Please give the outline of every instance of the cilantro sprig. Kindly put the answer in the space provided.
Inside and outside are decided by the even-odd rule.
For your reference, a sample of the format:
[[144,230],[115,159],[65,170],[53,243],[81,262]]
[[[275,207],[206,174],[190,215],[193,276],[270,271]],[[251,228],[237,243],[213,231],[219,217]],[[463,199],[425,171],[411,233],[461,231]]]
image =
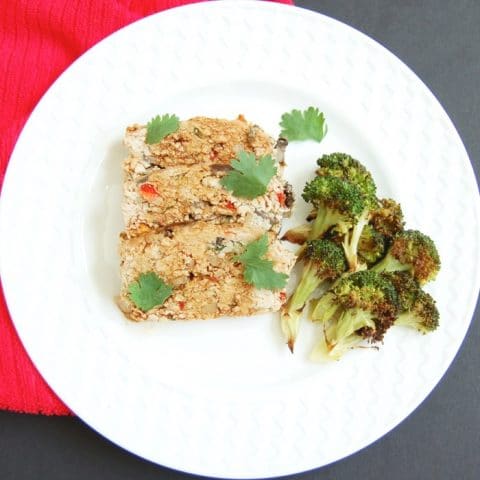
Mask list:
[[234,261],[241,262],[244,266],[244,280],[259,289],[263,289],[274,290],[283,288],[286,284],[288,279],[288,275],[278,272],[273,269],[273,263],[264,257],[268,250],[268,239],[267,234],[263,234],[259,239],[248,244],[244,252],[240,255],[234,257]]
[[274,161],[270,155],[266,155],[259,158],[257,163],[256,156],[252,153],[241,150],[237,155],[237,158],[231,161],[232,170],[220,180],[220,184],[233,193],[234,196],[248,199],[252,199],[265,194],[270,181],[277,172]]
[[324,115],[319,109],[312,106],[302,112],[302,111],[295,109],[288,113],[284,113],[281,118],[280,127],[282,128],[280,136],[286,138],[290,141],[301,140],[314,140],[320,143],[327,133],[328,130]]
[[148,144],[154,144],[159,142],[168,135],[177,131],[180,125],[179,118],[175,115],[165,114],[162,116],[158,115],[151,120],[147,125],[147,132],[145,142]]
[[140,309],[145,312],[157,306],[162,305],[171,294],[173,290],[172,286],[168,285],[152,271],[147,273],[143,273],[139,276],[137,281],[132,282],[128,287],[129,295],[133,303]]

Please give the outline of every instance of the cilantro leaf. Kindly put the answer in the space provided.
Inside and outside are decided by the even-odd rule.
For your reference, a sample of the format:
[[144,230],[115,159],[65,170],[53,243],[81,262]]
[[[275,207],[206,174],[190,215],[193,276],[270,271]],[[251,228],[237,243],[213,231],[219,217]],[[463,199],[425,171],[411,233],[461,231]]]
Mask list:
[[263,258],[268,250],[268,239],[267,234],[263,234],[259,239],[248,244],[243,254],[234,257],[234,260],[241,262],[244,266],[244,280],[259,289],[265,289],[274,290],[283,288],[286,284],[288,279],[288,275],[278,272],[273,269],[273,262],[267,259]]
[[285,286],[288,279],[288,275],[273,270],[271,261],[263,259],[259,259],[254,263],[249,263],[245,265],[244,278],[246,282],[253,285],[259,289],[263,289],[274,290],[283,288]]
[[245,250],[242,254],[235,257],[235,261],[239,261],[244,262],[254,261],[259,258],[265,256],[268,251],[268,239],[267,234],[263,234],[259,239],[248,244]]
[[145,312],[157,306],[162,305],[165,301],[172,293],[173,287],[167,284],[153,272],[146,273],[143,273],[139,276],[137,281],[132,282],[128,287],[130,298],[138,308]]
[[286,138],[291,141],[300,140],[305,140],[310,139],[319,142],[324,138],[328,130],[325,120],[324,114],[314,107],[310,107],[302,112],[295,109],[288,113],[284,113],[281,118],[280,126],[282,129],[280,136]]
[[177,131],[180,125],[179,118],[175,115],[166,114],[160,117],[159,114],[151,120],[147,125],[147,132],[145,142],[148,144],[152,144],[160,142],[163,138],[169,134],[173,133]]
[[244,151],[239,151],[236,158],[231,163],[232,170],[220,180],[221,185],[238,197],[253,199],[266,193],[268,185],[273,176],[277,173],[277,169],[274,164],[274,161],[270,155],[259,157],[258,164],[254,154]]

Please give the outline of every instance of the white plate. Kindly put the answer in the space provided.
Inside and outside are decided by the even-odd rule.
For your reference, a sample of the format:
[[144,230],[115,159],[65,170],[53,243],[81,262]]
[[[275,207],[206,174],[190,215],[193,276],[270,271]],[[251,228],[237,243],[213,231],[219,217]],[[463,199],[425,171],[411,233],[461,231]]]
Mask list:
[[[444,373],[459,348],[470,321],[479,285],[479,201],[471,166],[456,131],[433,95],[398,59],[370,39],[342,24],[312,12],[269,3],[237,1],[199,4],[154,15],[117,32],[90,50],[62,75],[35,109],[15,148],[4,184],[1,215],[2,275],[6,297],[17,330],[38,369],[59,396],[89,425],[129,451],[163,465],[208,476],[261,477],[284,475],[324,465],[359,450],[392,429],[424,399]],[[281,112],[310,105],[319,106],[325,113],[330,130],[323,144],[292,144],[288,151],[288,176],[299,193],[319,154],[336,150],[347,151],[366,163],[376,177],[380,194],[398,199],[403,205],[409,227],[422,229],[436,240],[444,263],[437,281],[429,287],[441,310],[441,328],[426,337],[400,329],[388,333],[381,351],[355,351],[339,362],[324,366],[309,363],[305,356],[314,342],[309,324],[303,327],[296,355],[292,357],[282,342],[276,316],[185,323],[129,324],[112,302],[118,288],[117,235],[122,226],[119,211],[123,131],[126,124],[145,121],[157,113],[172,112],[184,118],[199,114],[232,117],[242,113],[276,135]],[[305,207],[300,203],[294,222],[299,222]]]

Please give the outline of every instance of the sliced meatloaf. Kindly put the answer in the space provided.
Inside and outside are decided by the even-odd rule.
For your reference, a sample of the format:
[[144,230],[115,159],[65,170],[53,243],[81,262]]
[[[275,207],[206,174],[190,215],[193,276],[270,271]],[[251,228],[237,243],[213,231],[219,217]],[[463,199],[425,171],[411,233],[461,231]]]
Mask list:
[[[165,137],[161,142],[151,145],[145,143],[146,127],[136,126],[126,128],[125,143],[129,150],[129,156],[124,162],[124,196],[122,208],[126,229],[137,230],[142,224],[151,227],[162,227],[178,223],[199,220],[216,220],[223,222],[222,216],[233,217],[237,222],[260,225],[267,230],[279,231],[281,219],[290,214],[293,202],[290,185],[282,178],[286,141],[275,142],[259,127],[249,123],[242,117],[233,121],[200,117],[181,122],[179,131]],[[251,200],[233,196],[219,181],[231,170],[230,163],[241,149],[258,155],[271,155],[276,162],[277,174],[271,179],[266,194]]]
[[[120,246],[122,286],[118,304],[128,318],[135,321],[169,319],[201,319],[225,316],[247,316],[263,312],[278,311],[286,298],[285,290],[271,291],[257,288],[245,282],[243,276],[243,266],[233,258],[243,252],[247,244],[257,239],[265,233],[265,229],[231,221],[221,224],[210,221],[197,221],[190,223],[174,226],[158,230],[147,230],[144,226],[142,232],[134,236],[122,234]],[[153,272],[173,287],[173,293],[162,305],[145,312],[138,309],[130,299],[128,286],[137,279],[141,273]],[[276,237],[274,233],[270,232],[267,258],[273,262],[275,271],[289,274],[296,258]]]

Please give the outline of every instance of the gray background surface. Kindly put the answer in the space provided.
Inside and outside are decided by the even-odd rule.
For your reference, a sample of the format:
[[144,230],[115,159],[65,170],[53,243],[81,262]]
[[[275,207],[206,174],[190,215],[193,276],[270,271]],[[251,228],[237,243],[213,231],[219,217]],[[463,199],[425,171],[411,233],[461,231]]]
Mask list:
[[[377,40],[401,59],[425,82],[442,104],[460,133],[478,176],[480,169],[480,27],[480,0],[297,0],[296,4],[325,14],[348,24]],[[467,480],[480,478],[480,340],[479,313],[478,309],[461,350],[445,376],[424,403],[400,425],[377,442],[352,456],[320,469],[290,477],[303,480],[324,479],[380,479],[399,480],[430,479],[443,480],[458,479]],[[22,479],[100,479],[104,480],[143,479],[186,479],[192,476],[162,468],[140,459],[118,448],[91,430],[76,418],[53,418],[0,412],[0,476],[1,480]]]

